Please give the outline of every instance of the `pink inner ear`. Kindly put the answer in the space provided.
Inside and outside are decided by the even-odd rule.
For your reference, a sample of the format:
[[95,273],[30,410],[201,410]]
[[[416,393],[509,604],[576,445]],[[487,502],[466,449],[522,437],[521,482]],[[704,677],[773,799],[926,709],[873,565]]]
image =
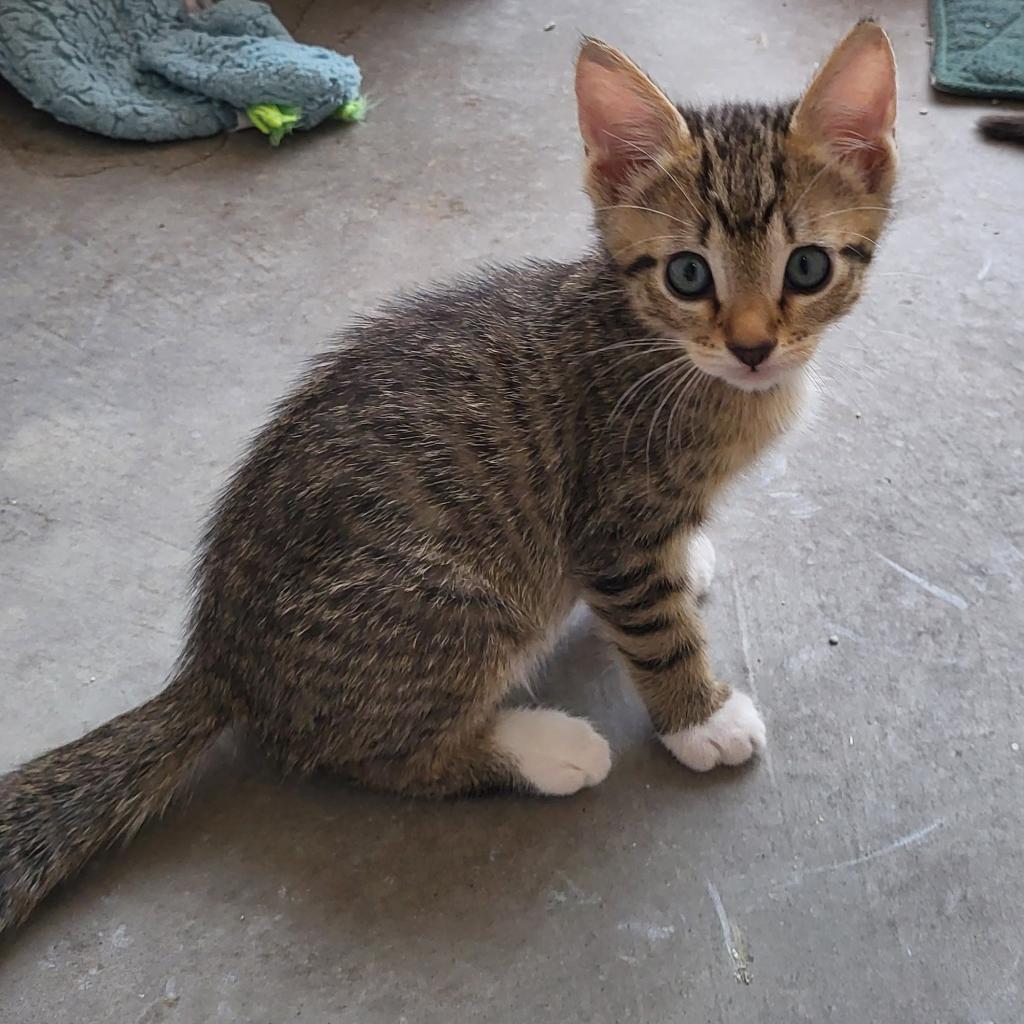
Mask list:
[[871,43],[851,49],[834,69],[826,68],[824,80],[815,83],[807,99],[808,108],[806,115],[810,127],[824,142],[866,171],[874,169],[889,156],[888,141],[892,134],[896,112],[896,89],[894,69],[888,47]]
[[608,68],[588,60],[581,60],[577,73],[576,88],[578,100],[580,129],[589,156],[604,177],[615,183],[622,183],[640,167],[657,164],[657,154],[669,144],[672,132],[672,120],[669,112],[661,109],[663,102],[658,97],[644,95],[628,73],[620,69]]
[[892,129],[894,109],[894,91],[887,87],[884,80],[868,79],[856,74],[859,68],[844,70],[834,79],[822,100],[821,109],[825,130],[839,126],[845,131],[854,129],[867,141],[882,139]]

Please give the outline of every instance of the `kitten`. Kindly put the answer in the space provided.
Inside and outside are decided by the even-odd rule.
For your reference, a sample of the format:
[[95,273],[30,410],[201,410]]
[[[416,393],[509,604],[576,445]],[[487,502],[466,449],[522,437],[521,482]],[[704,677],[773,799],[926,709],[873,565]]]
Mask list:
[[505,787],[562,796],[603,781],[611,762],[608,744],[588,722],[553,709],[503,709],[503,698],[551,643],[575,600],[586,599],[618,649],[664,745],[685,765],[698,771],[745,761],[765,745],[765,725],[750,699],[715,678],[695,602],[713,569],[713,550],[701,531],[717,492],[782,433],[798,413],[806,370],[824,330],[856,302],[887,215],[895,165],[895,61],[883,30],[867,21],[846,36],[797,104],[677,108],[632,62],[612,48],[588,38],[577,57],[576,93],[599,244],[580,261],[505,270],[403,301],[353,329],[316,364],[262,432],[218,504],[203,543],[187,640],[173,679],[160,695],[78,740],[28,763],[0,780],[0,930],[21,921],[46,893],[100,849],[162,811],[212,740],[230,723],[245,723],[286,771],[329,770],[377,789],[437,797]]

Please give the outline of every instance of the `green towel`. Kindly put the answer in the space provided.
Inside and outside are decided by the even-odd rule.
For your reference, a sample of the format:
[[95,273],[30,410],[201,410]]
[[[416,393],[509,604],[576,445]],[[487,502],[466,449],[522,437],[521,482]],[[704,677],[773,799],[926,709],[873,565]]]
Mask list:
[[1000,98],[1024,98],[1024,0],[932,0],[932,27],[934,39],[932,63],[932,84],[936,89],[946,92]]

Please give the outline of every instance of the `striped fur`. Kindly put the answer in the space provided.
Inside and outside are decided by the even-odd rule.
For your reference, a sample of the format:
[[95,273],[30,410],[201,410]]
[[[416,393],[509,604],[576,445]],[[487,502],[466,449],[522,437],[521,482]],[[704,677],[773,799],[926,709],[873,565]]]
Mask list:
[[1013,142],[1024,145],[1024,114],[1005,114],[1001,115],[988,115],[978,119],[977,125],[980,132],[988,138],[997,141]]
[[[494,742],[495,719],[504,696],[552,642],[574,601],[585,598],[603,623],[663,735],[705,723],[730,693],[711,671],[684,552],[722,487],[783,432],[799,410],[805,364],[821,332],[856,299],[886,215],[889,178],[864,179],[795,128],[793,104],[659,112],[687,129],[651,168],[637,161],[612,189],[590,165],[587,182],[596,204],[597,244],[573,264],[530,263],[408,298],[349,330],[316,362],[256,440],[213,513],[196,570],[194,608],[176,679],[157,699],[0,779],[0,930],[22,920],[42,897],[94,853],[162,810],[210,740],[230,722],[248,726],[285,770],[327,770],[380,789],[432,796],[527,785],[519,769]],[[699,360],[722,349],[734,296],[753,293],[769,312],[792,370],[769,389],[750,393],[698,368]],[[778,262],[790,246],[810,240],[838,253],[833,284],[819,296],[797,300],[780,295]],[[682,304],[665,288],[664,267],[671,252],[700,246],[708,252],[723,284],[714,302]],[[597,58],[588,42],[580,63]]]

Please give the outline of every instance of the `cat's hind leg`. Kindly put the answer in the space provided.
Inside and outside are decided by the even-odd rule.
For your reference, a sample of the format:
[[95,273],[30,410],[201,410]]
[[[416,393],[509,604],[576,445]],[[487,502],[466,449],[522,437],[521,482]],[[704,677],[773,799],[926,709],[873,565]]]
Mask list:
[[259,642],[277,657],[264,677],[247,676],[241,650],[237,675],[245,680],[242,696],[264,745],[286,768],[303,772],[325,771],[353,779],[375,789],[415,796],[443,797],[501,789],[564,796],[603,781],[612,762],[607,742],[584,720],[553,709],[508,708],[504,703],[512,686],[547,647],[565,609],[558,603],[528,616],[499,593],[455,579],[421,590],[366,578],[374,566],[363,566],[348,552],[345,562],[322,576],[328,582],[289,595],[288,618],[266,616],[278,631],[261,633]]
[[516,779],[542,795],[568,795],[602,782],[610,770],[611,758],[609,744],[587,721],[554,709],[539,708],[535,709],[509,709],[500,711],[489,738],[490,747],[499,759],[510,764]]
[[551,708],[503,708],[498,710],[479,728],[453,727],[428,739],[407,757],[358,766],[356,776],[373,787],[413,796],[444,797],[508,790],[551,796],[567,796],[602,782],[611,768],[609,743],[585,720]]

